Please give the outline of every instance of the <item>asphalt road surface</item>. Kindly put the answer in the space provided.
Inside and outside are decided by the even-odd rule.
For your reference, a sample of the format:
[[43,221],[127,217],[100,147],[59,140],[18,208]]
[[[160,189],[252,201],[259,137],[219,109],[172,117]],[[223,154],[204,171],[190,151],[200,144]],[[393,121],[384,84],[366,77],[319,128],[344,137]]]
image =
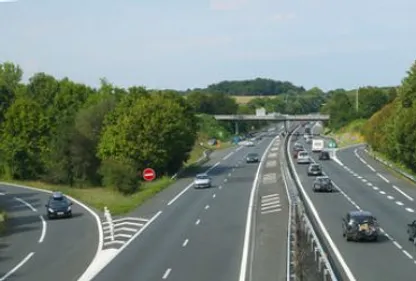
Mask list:
[[37,191],[12,186],[0,185],[0,206],[6,210],[8,215],[8,221],[7,230],[4,235],[0,236],[0,280],[20,281],[35,280],[45,280],[75,281],[84,272],[96,253],[98,244],[98,233],[97,222],[91,214],[74,202],[73,209],[73,217],[69,219],[48,220],[45,215],[45,207],[49,194]]
[[261,155],[265,150],[272,138],[266,137],[254,147],[245,147],[221,152],[213,156],[213,160],[204,165],[204,170],[208,171],[213,180],[213,188],[195,190],[190,184],[192,179],[188,177],[179,180],[165,192],[161,193],[138,210],[136,215],[147,214],[151,216],[162,208],[161,213],[138,238],[134,240],[108,265],[93,279],[97,281],[113,281],[121,278],[125,281],[147,280],[205,281],[219,280],[230,281],[239,279],[241,259],[243,250],[247,210],[250,195],[258,164],[246,164],[243,157],[249,152],[257,152]]
[[[313,177],[308,177],[306,171],[308,165],[299,165],[294,162],[297,174],[307,194],[313,203],[324,225],[341,256],[341,263],[345,272],[350,271],[352,280],[369,281],[414,280],[416,273],[416,248],[409,240],[406,232],[407,224],[415,219],[414,213],[415,203],[392,186],[393,181],[412,197],[416,194],[413,190],[401,180],[393,177],[388,171],[371,162],[373,170],[368,166],[360,160],[354,152],[355,148],[345,149],[337,153],[337,158],[327,161],[319,161],[317,155],[310,152],[315,161],[322,164],[324,173],[332,179],[339,191],[332,193],[316,193],[312,192]],[[347,242],[342,235],[341,219],[347,212],[356,209],[360,209],[372,212],[380,223],[382,230],[386,233],[376,242]],[[310,145],[306,144],[300,140],[303,145],[310,151]],[[383,176],[391,180],[387,182],[383,180]]]
[[287,193],[282,176],[280,164],[280,154],[284,152],[283,140],[275,141],[263,162],[260,172],[258,187],[256,194],[253,225],[252,231],[251,250],[249,264],[249,276],[248,280],[253,281],[287,281],[287,241],[289,208]]

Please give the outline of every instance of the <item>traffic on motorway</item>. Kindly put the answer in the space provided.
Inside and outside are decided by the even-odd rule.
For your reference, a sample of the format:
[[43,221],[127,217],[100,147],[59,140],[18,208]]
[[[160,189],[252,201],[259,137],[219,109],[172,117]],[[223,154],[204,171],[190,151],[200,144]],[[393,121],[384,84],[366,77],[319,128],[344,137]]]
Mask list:
[[[354,173],[359,173],[359,167],[348,158],[355,154],[350,151],[344,150],[339,159],[337,152],[324,145],[329,142],[318,134],[313,134],[313,122],[299,127],[291,137],[289,149],[292,157],[290,161],[300,184],[300,188],[312,203],[310,207],[316,210],[316,214],[322,222],[323,232],[328,234],[323,236],[340,270],[341,279],[354,280],[383,280],[387,281],[396,279],[407,280],[413,280],[416,272],[416,262],[414,258],[416,248],[408,240],[415,241],[416,233],[416,222],[408,209],[402,211],[396,206],[402,206],[401,200],[393,204],[389,203],[395,200],[393,196],[383,198],[378,195],[386,195],[387,191],[382,191],[369,180],[361,176],[354,177]],[[360,242],[352,245],[349,241]],[[347,172],[353,168],[356,172]],[[375,193],[371,191],[380,191]]]

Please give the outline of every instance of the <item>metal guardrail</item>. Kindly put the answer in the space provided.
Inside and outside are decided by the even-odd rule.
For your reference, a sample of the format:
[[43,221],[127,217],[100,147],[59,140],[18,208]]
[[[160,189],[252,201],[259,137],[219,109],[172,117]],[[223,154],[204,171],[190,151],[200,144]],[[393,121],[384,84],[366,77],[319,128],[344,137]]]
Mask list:
[[371,157],[382,164],[388,167],[399,174],[412,181],[416,183],[416,177],[411,175],[408,173],[399,168],[394,165],[375,155],[370,151],[368,149],[364,149],[365,152]]
[[[314,253],[316,264],[317,262],[318,271],[322,273],[322,280],[327,281],[338,281],[343,280],[340,276],[340,272],[333,270],[336,269],[335,262],[330,253],[328,245],[326,244],[322,234],[308,207],[304,202],[304,198],[298,183],[295,179],[294,172],[295,174],[294,168],[290,162],[289,142],[291,138],[291,133],[297,129],[297,128],[290,130],[285,139],[284,148],[285,146],[286,168],[284,173],[290,184],[288,184],[291,190],[291,207],[294,213],[294,218],[298,217],[301,225],[298,225],[298,221],[292,221],[292,225],[291,227],[292,233],[300,226],[301,230],[307,235],[307,239],[311,246],[310,250]],[[296,266],[292,261],[293,265],[291,269],[291,277],[290,281],[296,281]],[[292,239],[296,239],[294,236]]]

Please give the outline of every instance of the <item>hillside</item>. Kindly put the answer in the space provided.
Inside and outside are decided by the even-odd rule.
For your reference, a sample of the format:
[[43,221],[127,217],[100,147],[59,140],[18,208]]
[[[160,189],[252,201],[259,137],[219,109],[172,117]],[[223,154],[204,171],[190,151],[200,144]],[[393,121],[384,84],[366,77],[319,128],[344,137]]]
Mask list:
[[250,80],[230,81],[224,81],[217,83],[212,84],[204,88],[190,89],[182,93],[185,94],[195,91],[203,92],[216,93],[221,93],[234,96],[273,96],[288,93],[301,93],[307,91],[301,86],[297,86],[287,81],[278,81],[270,79],[260,78]]

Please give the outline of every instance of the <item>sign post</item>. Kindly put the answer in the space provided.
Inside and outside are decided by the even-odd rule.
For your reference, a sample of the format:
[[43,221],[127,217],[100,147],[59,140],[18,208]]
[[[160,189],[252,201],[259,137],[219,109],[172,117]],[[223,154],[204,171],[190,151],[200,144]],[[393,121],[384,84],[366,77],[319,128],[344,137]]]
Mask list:
[[337,148],[337,144],[335,140],[331,139],[328,143],[328,147],[331,148]]
[[152,181],[156,178],[156,174],[154,170],[151,168],[146,168],[145,170],[144,168],[143,175],[143,179],[147,181]]

